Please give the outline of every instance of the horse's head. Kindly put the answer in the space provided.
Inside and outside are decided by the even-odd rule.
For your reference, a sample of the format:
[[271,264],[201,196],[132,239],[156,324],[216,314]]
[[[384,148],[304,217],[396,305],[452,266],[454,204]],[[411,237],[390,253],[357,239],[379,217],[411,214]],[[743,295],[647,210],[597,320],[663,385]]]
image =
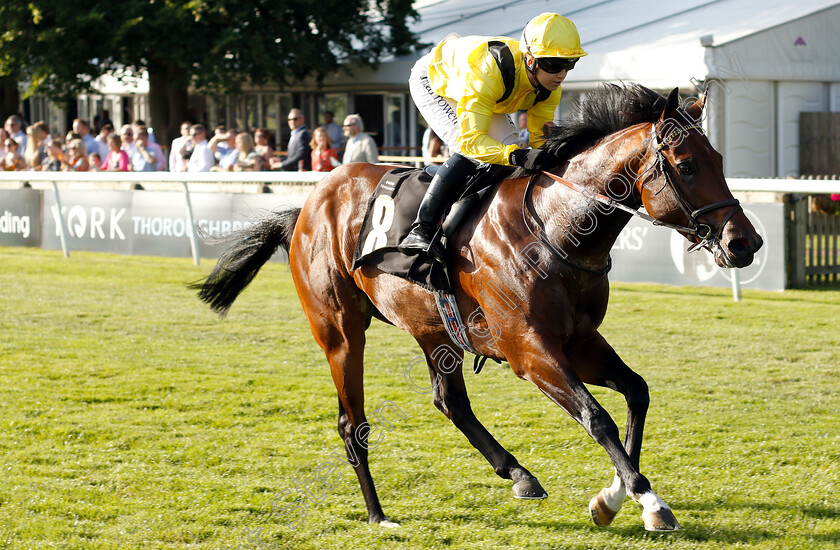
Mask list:
[[637,180],[637,188],[647,212],[659,221],[680,226],[678,230],[697,247],[705,247],[713,253],[717,264],[722,267],[745,267],[751,264],[755,254],[764,243],[729,190],[722,170],[722,157],[712,146],[699,126],[703,108],[703,97],[686,108],[680,108],[678,89],[674,89],[669,95],[659,120],[652,124],[648,146],[652,153],[648,158],[650,162],[643,174]]

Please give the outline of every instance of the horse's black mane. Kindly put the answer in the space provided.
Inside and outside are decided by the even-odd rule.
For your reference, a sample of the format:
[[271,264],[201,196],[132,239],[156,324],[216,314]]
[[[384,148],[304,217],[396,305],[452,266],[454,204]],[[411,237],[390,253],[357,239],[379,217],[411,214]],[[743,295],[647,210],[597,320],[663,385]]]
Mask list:
[[563,162],[593,145],[599,140],[613,133],[636,124],[657,121],[665,106],[666,98],[656,92],[638,84],[627,84],[621,85],[607,84],[594,91],[586,93],[575,104],[573,118],[562,121],[547,134],[543,147]]

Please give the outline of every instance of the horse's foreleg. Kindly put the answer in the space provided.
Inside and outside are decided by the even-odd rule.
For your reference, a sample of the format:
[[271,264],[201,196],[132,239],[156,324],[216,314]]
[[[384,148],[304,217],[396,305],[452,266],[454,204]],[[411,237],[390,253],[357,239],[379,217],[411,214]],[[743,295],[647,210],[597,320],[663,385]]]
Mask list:
[[[535,384],[546,395],[565,410],[586,429],[590,436],[603,447],[613,462],[617,474],[630,496],[644,506],[643,517],[646,530],[665,531],[678,529],[679,525],[670,509],[652,490],[649,482],[641,473],[620,441],[618,429],[608,414],[587,389],[567,356],[551,342],[544,342],[526,353],[517,355],[518,359],[512,366],[519,375]],[[616,495],[620,495],[620,487],[615,488]]]
[[[579,349],[568,353],[569,360],[584,383],[608,387],[624,395],[628,407],[624,446],[633,466],[638,470],[639,466],[645,418],[649,404],[649,394],[647,386],[643,378],[629,368],[598,332]],[[620,510],[626,495],[626,487],[620,477],[616,474],[611,486],[603,489],[590,501],[590,511],[593,522],[600,526],[609,525]]]
[[[526,499],[546,499],[547,494],[536,478],[515,459],[488,431],[475,416],[470,404],[465,385],[461,365],[453,370],[450,365],[443,366],[439,364],[442,357],[434,351],[442,348],[420,343],[425,351],[434,390],[434,404],[467,438],[472,445],[481,452],[499,476],[514,481],[513,490],[515,498]],[[463,360],[463,352],[446,346],[453,352],[447,355],[454,360],[456,352],[459,360]]]

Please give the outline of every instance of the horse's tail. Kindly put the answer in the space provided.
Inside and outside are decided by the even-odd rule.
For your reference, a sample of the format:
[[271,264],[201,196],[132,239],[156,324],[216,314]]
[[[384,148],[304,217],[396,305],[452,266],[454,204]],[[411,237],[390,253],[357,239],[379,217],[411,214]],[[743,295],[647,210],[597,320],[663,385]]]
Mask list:
[[220,257],[216,265],[205,280],[188,285],[191,289],[198,290],[198,297],[207,304],[221,317],[225,316],[235,300],[255,277],[260,269],[281,246],[288,253],[295,226],[301,210],[295,207],[269,213],[255,220],[253,224],[221,237],[204,238],[211,244],[231,244]]

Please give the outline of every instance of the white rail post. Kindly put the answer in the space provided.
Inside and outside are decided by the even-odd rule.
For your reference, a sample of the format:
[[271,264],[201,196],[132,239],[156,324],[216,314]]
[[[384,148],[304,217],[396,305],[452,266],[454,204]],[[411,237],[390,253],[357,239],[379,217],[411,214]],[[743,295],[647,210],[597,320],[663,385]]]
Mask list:
[[731,281],[732,285],[733,298],[734,302],[739,302],[741,299],[740,276],[740,272],[738,268],[731,269],[732,275]]
[[190,240],[191,249],[194,262],[196,266],[200,265],[199,251],[193,212],[191,204],[190,195],[187,182],[183,180],[182,184],[184,189],[187,216],[190,229],[188,233]]
[[66,236],[66,229],[61,205],[59,192],[56,181],[52,181],[53,188],[57,212],[57,218],[59,235],[64,258],[69,258],[69,249]]

